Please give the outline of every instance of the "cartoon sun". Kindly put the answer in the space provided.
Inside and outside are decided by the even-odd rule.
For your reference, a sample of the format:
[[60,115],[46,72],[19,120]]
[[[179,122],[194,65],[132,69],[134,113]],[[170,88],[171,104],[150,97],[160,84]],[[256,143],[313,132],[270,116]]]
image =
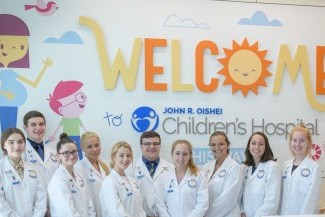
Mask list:
[[250,46],[246,38],[245,38],[241,46],[237,42],[233,41],[233,48],[232,50],[225,48],[224,50],[226,57],[218,60],[224,67],[217,73],[226,76],[223,85],[232,85],[232,93],[236,93],[240,89],[245,97],[250,90],[256,94],[258,94],[258,87],[262,86],[266,87],[265,78],[272,75],[267,69],[267,68],[272,62],[264,58],[266,54],[267,50],[259,51],[258,48],[258,42],[257,42]]

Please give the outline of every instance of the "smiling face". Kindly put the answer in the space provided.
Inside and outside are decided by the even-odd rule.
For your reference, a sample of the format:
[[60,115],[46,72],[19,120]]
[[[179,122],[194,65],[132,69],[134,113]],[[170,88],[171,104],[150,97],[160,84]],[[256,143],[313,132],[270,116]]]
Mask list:
[[[78,151],[76,146],[74,143],[70,143],[70,142],[62,145],[58,153],[58,158],[62,164],[65,168],[68,168],[68,170],[72,169],[75,163],[77,162],[78,158]],[[72,153],[74,154],[71,154]],[[69,156],[66,156],[67,155]]]
[[0,63],[1,63],[7,68],[10,63],[23,58],[26,54],[28,50],[29,45],[28,42],[28,37],[26,36],[14,36],[0,35]]
[[77,92],[59,100],[60,101],[62,105],[59,109],[60,114],[64,117],[67,118],[74,118],[79,117],[81,113],[85,110],[86,103],[87,103],[86,99],[86,95],[80,91],[77,91]]
[[221,160],[225,159],[228,155],[228,149],[229,147],[227,143],[226,138],[222,135],[211,136],[209,147],[210,145],[210,150],[213,154],[214,156],[217,160]]
[[295,156],[305,157],[308,154],[311,147],[311,143],[308,140],[306,133],[302,131],[297,131],[293,132],[290,144],[291,149]]
[[264,138],[261,135],[255,134],[251,139],[249,146],[249,150],[254,160],[255,164],[258,164],[260,161],[265,151],[265,147],[266,147]]
[[175,145],[172,155],[173,162],[175,166],[176,167],[183,168],[187,168],[189,163],[189,161],[191,157],[191,155],[189,147],[184,143],[179,143]]
[[161,146],[159,137],[153,137],[149,138],[143,138],[142,141],[141,148],[144,159],[145,158],[150,161],[154,161],[159,157],[160,151]]
[[96,137],[90,137],[86,139],[85,139],[84,143],[82,146],[82,150],[84,151],[85,155],[89,160],[90,162],[97,161],[101,153],[101,147],[99,139]]
[[45,135],[46,130],[46,126],[44,118],[40,117],[32,117],[34,118],[30,118],[27,122],[27,125],[24,125],[24,129],[27,134],[27,137],[32,140],[38,143],[42,142]]
[[21,156],[25,150],[25,141],[23,137],[19,134],[17,133],[13,133],[15,134],[11,134],[5,142],[4,141],[3,147],[7,152],[8,157],[14,161],[14,162],[18,163],[21,158]]
[[127,147],[120,147],[117,151],[115,155],[116,156],[113,156],[114,167],[113,167],[115,171],[116,171],[120,174],[124,174],[124,170],[128,168],[128,167],[132,161],[132,155],[131,150]]
[[247,50],[241,50],[232,55],[232,56],[229,61],[229,73],[233,80],[237,83],[243,85],[250,85],[257,81],[259,78],[261,74],[262,66],[259,58],[254,52]]

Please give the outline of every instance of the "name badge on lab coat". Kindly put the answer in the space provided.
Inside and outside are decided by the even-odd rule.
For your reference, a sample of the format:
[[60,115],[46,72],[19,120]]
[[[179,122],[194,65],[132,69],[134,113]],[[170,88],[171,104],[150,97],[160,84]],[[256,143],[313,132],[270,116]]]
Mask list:
[[309,169],[307,168],[305,168],[301,170],[301,175],[304,177],[308,177],[310,174],[311,173]]
[[219,172],[218,176],[221,178],[225,177],[226,173],[226,170],[223,170]]
[[13,175],[12,176],[12,183],[13,185],[17,185],[21,182]]
[[167,191],[167,193],[171,193],[175,190],[173,190],[173,185],[174,179],[171,179],[170,184],[169,182],[169,187]]
[[32,150],[28,150],[27,153],[28,151],[29,161],[34,164],[36,161],[36,160],[32,152]]
[[72,179],[70,179],[70,187],[71,193],[76,193],[76,189]]
[[188,186],[192,188],[195,188],[197,185],[197,181],[195,179],[192,179],[188,180]]
[[29,172],[29,177],[33,178],[34,179],[38,178],[37,177],[37,173],[33,170],[28,170]]
[[55,155],[51,153],[50,156],[50,157],[53,162],[57,162],[57,159]]
[[259,170],[258,174],[257,172],[257,177],[260,179],[264,177],[265,171],[263,170]]
[[96,181],[94,175],[93,174],[93,170],[90,170],[90,175],[89,173],[88,181],[92,183]]
[[139,167],[138,169],[138,173],[137,178],[139,179],[143,178],[144,175],[142,173]]

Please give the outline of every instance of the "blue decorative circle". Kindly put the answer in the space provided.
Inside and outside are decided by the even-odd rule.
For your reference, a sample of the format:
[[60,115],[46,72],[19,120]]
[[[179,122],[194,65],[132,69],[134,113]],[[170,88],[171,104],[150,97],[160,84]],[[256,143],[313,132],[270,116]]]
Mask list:
[[155,130],[158,126],[159,122],[159,118],[157,113],[152,108],[145,106],[143,106],[138,108],[132,113],[131,123],[133,127],[136,131],[141,133],[145,131]]

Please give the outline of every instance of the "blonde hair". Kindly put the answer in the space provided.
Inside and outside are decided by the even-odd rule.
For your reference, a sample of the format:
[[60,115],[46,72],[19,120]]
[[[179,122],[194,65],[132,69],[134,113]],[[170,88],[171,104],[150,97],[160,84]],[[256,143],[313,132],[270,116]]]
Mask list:
[[111,168],[114,168],[115,164],[114,161],[114,157],[115,157],[117,152],[119,149],[125,147],[123,148],[128,148],[130,150],[132,162],[133,160],[133,155],[131,146],[126,142],[124,141],[120,141],[118,142],[112,147],[111,154],[111,162],[110,164]]
[[193,175],[197,176],[198,174],[198,168],[194,162],[193,157],[193,151],[192,144],[187,140],[177,140],[172,144],[172,148],[171,153],[172,155],[174,151],[176,146],[179,144],[184,144],[188,147],[190,154],[190,158],[188,164],[190,170]]
[[100,144],[100,140],[99,136],[94,132],[91,131],[83,133],[81,137],[80,142],[83,147],[86,145],[86,141],[90,138],[94,137],[98,139],[98,140]]
[[303,125],[302,124],[298,124],[297,126],[293,128],[289,136],[289,141],[290,151],[292,152],[293,156],[294,154],[291,147],[291,141],[293,137],[294,132],[301,132],[305,133],[306,136],[308,141],[307,155],[310,154],[312,146],[312,141],[311,134],[310,130]]

